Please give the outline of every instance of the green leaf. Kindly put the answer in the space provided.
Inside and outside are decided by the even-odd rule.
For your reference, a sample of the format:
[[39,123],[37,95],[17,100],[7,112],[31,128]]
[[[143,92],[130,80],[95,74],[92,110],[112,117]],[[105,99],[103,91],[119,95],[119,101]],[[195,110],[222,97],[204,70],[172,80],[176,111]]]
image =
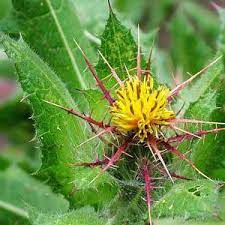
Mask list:
[[[189,1],[184,1],[181,6],[187,16],[194,25],[198,33],[207,43],[209,45],[214,48],[215,48],[217,40],[219,33],[219,20],[217,14],[216,16],[213,10],[209,10],[202,5],[197,2]],[[205,18],[204,20],[201,18]]]
[[225,204],[224,200],[225,196],[225,191],[224,187],[222,187],[219,194],[218,204],[217,208],[218,206],[218,213],[223,220],[225,219]]
[[[223,71],[223,67],[221,61],[214,65],[204,74],[189,88],[188,88],[183,92],[182,96],[185,101],[185,107],[186,111],[184,115],[185,118],[190,118],[198,120],[210,121],[225,122],[224,117],[224,89],[225,85],[223,79],[224,76]],[[216,134],[206,135],[204,140],[195,140],[190,146],[190,141],[189,141],[180,147],[185,153],[188,149],[192,149],[191,150],[190,158],[193,162],[201,171],[214,178],[219,179],[224,179],[223,175],[217,173],[220,169],[224,168],[224,132],[220,132],[219,134],[215,135]],[[180,162],[178,168],[180,173],[188,175],[193,174],[193,169],[184,162]],[[194,126],[189,126],[189,130],[193,132],[201,129],[206,130],[215,128],[215,126],[211,125],[198,126],[192,125]],[[186,165],[186,170],[184,170],[184,165]]]
[[93,59],[94,55],[92,50],[84,35],[84,31],[80,25],[79,19],[77,17],[73,3],[69,0],[37,0],[33,1],[25,0],[13,0],[14,15],[14,19],[18,24],[20,32],[22,32],[23,37],[28,44],[34,49],[43,60],[49,64],[52,69],[56,71],[57,75],[64,81],[72,96],[74,97],[75,88],[79,88],[86,89],[93,81],[92,76],[89,74],[84,75],[84,70],[87,66],[82,58],[82,55],[75,45],[74,38],[88,54],[89,58]]
[[[101,41],[99,37],[103,33],[108,16],[109,6],[107,1],[97,0],[91,0],[93,1],[86,0],[80,1],[82,2],[73,1],[75,7],[79,18],[83,27],[85,27],[85,35],[90,41],[91,42],[100,47]],[[155,36],[156,32],[159,29],[153,29],[152,31],[144,32],[140,31],[141,40],[141,44],[144,48],[144,52],[146,48],[148,50],[145,52],[148,52],[150,47],[151,46]],[[134,37],[137,37],[137,26],[132,23],[129,18],[130,15],[117,12],[116,13],[119,21],[123,21],[123,26],[131,28],[131,32]],[[135,4],[141,5],[143,4],[142,0],[140,2],[136,0]],[[119,1],[112,5],[116,7],[118,3],[119,5]],[[137,11],[137,8],[133,7],[134,8],[132,9]],[[95,10],[92,9],[94,8]]]
[[186,75],[187,72],[194,73],[198,72],[211,57],[211,50],[206,44],[199,34],[198,34],[186,15],[183,9],[179,8],[169,25],[169,29],[171,34],[171,52],[173,60],[175,67],[181,67]]
[[212,218],[212,216],[215,211],[215,207],[217,202],[218,196],[218,189],[214,183],[210,181],[206,180],[199,180],[197,181],[191,181],[179,183],[174,185],[171,190],[160,199],[154,206],[153,211],[154,215],[162,217],[166,216],[169,217],[180,216],[184,218],[196,218],[201,220],[207,218]]
[[[2,40],[8,55],[14,60],[21,85],[26,94],[29,95],[29,100],[33,109],[37,127],[38,136],[42,143],[43,167],[53,172],[52,177],[54,173],[53,171],[61,168],[61,176],[66,173],[68,177],[72,176],[73,170],[67,166],[62,165],[66,163],[72,163],[74,158],[72,149],[78,142],[78,138],[84,141],[85,135],[78,121],[72,117],[68,117],[68,122],[64,122],[67,120],[67,116],[62,112],[42,101],[46,100],[70,107],[74,107],[74,103],[64,86],[56,76],[29,48],[21,39],[17,42],[13,41],[7,37],[3,37]],[[72,136],[74,132],[80,130],[78,137]],[[58,172],[56,180],[63,182]]]
[[156,77],[158,82],[162,84],[166,84],[168,87],[172,87],[174,86],[174,82],[171,75],[172,73],[172,62],[171,58],[167,52],[159,49],[158,49],[153,52],[153,57],[154,61],[153,65],[152,65],[155,76]]
[[85,208],[78,209],[65,214],[54,215],[42,214],[37,215],[32,224],[35,225],[43,225],[41,224],[48,225],[95,225],[102,225],[106,224],[104,219],[100,218],[93,208],[87,207],[83,207]]
[[49,187],[33,178],[17,167],[13,166],[5,170],[0,172],[0,184],[1,188],[0,197],[0,218],[1,224],[6,224],[7,222],[12,225],[12,221],[17,218],[22,218],[24,219],[21,221],[29,219],[27,207],[31,207],[44,213],[64,213],[69,209],[69,204],[62,196],[54,194]]
[[[116,17],[116,15],[110,9],[109,17],[106,24],[105,29],[101,37],[101,45],[100,50],[109,63],[116,71],[121,80],[126,79],[128,75],[126,71],[125,64],[128,70],[135,69],[136,67],[136,63],[137,47],[135,42],[131,34],[131,31],[124,27]],[[105,78],[110,75],[110,71],[108,67],[104,62],[104,61],[100,56],[96,69],[100,77],[101,78]],[[117,82],[110,76],[105,83],[111,88]],[[135,70],[134,70],[129,73],[134,74]]]
[[[70,108],[77,109],[70,95],[62,83],[49,67],[44,64],[37,55],[32,52],[22,39],[17,42],[3,35],[2,42],[9,57],[14,60],[21,85],[27,98],[31,104],[34,114],[34,118],[36,123],[37,137],[41,145],[42,155],[42,162],[41,175],[47,178],[50,184],[58,191],[60,191],[73,200],[79,199],[79,204],[83,204],[82,199],[89,201],[90,199],[82,198],[87,192],[93,196],[90,202],[94,204],[99,202],[103,203],[109,201],[103,197],[108,195],[110,200],[116,189],[110,184],[104,184],[109,182],[109,178],[106,173],[91,185],[90,182],[97,174],[100,171],[96,169],[75,167],[70,164],[77,162],[88,162],[94,160],[94,152],[92,149],[93,145],[87,144],[77,148],[78,145],[87,139],[87,129],[83,122],[77,119],[57,108],[44,102],[44,100],[51,102]],[[77,192],[73,195],[75,188]],[[100,193],[104,190],[105,194]],[[108,192],[106,190],[109,185]]]
[[[224,154],[225,146],[224,133],[223,131],[215,136],[215,134],[207,135],[204,139],[204,141],[197,142],[192,145],[192,151],[191,158],[195,165],[197,165],[199,169],[212,177],[216,179],[224,179],[223,173],[218,174],[218,170],[224,168],[224,163],[225,159]],[[193,118],[208,121],[214,121],[225,122],[224,116],[224,112],[225,112],[223,107],[225,98],[224,99],[225,94],[224,90],[225,86],[223,82],[220,84],[217,82],[214,87],[215,89],[211,89],[206,93],[202,97],[198,102],[192,104],[189,108],[187,113],[185,114],[187,118]],[[207,130],[215,128],[215,126],[203,126],[202,129]],[[197,129],[192,126],[192,131]],[[218,83],[220,87],[218,90]]]
[[161,219],[154,221],[159,225],[169,225],[167,224],[178,225],[182,224],[185,225],[223,225],[224,223],[223,221],[215,220],[200,221],[192,220],[186,220],[182,218],[163,218],[165,219]]
[[108,102],[103,98],[102,93],[100,90],[96,89],[91,89],[87,90],[80,90],[76,92],[77,100],[77,104],[80,111],[86,113],[91,114],[91,116],[97,120],[102,121],[102,120],[106,121],[107,114],[108,110],[107,111],[108,106]]

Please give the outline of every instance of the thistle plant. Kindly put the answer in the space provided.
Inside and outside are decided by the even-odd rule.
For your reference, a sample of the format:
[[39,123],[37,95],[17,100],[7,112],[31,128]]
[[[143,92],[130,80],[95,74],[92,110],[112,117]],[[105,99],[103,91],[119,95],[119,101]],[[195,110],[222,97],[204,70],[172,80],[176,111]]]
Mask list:
[[[118,19],[109,1],[35,0],[12,0],[12,12],[8,20],[0,22],[0,30],[7,34],[0,34],[0,42],[9,58],[13,61],[25,96],[19,96],[24,105],[27,100],[32,107],[36,133],[31,142],[41,153],[41,165],[31,174],[21,170],[19,163],[0,173],[0,182],[3,192],[8,193],[8,186],[12,187],[8,198],[2,199],[0,193],[0,207],[22,218],[21,224],[75,225],[80,224],[108,225],[181,224],[185,219],[187,224],[206,224],[203,220],[212,221],[219,225],[225,214],[223,183],[224,177],[224,87],[224,31],[225,11],[221,12],[222,24],[219,33],[218,24],[211,12],[200,11],[196,3],[184,2],[175,5],[174,1],[170,1],[174,12],[168,20],[169,30],[171,34],[171,49],[160,49],[156,30],[144,33],[141,28],[134,26],[118,12]],[[17,191],[18,199],[24,200],[32,209],[19,205],[10,199]],[[167,63],[172,58],[175,75],[170,77],[170,69]],[[93,17],[98,13],[104,16],[103,23],[95,26],[96,20],[103,19]],[[211,42],[208,48],[204,42],[215,38],[219,44],[217,48]],[[195,31],[193,20],[203,36],[208,36],[203,40]],[[152,12],[164,2],[152,6]],[[159,26],[156,18],[153,27]],[[99,8],[101,12],[95,12],[94,8]],[[143,1],[134,1],[136,5]],[[16,191],[17,185],[22,190]],[[207,23],[203,22],[201,18],[205,18]],[[214,33],[208,31],[213,27]],[[115,0],[114,6],[120,2]],[[217,53],[214,58],[211,53]],[[17,205],[12,207],[8,203]]]
[[104,135],[109,134],[118,140],[119,144],[115,153],[108,155],[104,155],[102,159],[97,158],[95,161],[76,164],[74,166],[96,167],[98,166],[102,167],[101,172],[91,182],[95,181],[98,177],[111,168],[112,168],[124,157],[135,157],[135,148],[128,152],[129,145],[140,145],[144,147],[145,151],[150,151],[152,155],[152,159],[144,156],[140,166],[145,183],[146,201],[148,209],[149,224],[152,225],[151,206],[152,199],[150,194],[154,188],[151,174],[150,167],[160,161],[162,167],[156,167],[162,175],[166,175],[174,184],[174,178],[181,179],[190,179],[169,171],[165,161],[166,153],[171,153],[176,156],[181,160],[186,161],[194,170],[207,179],[214,181],[207,176],[196,167],[192,161],[187,158],[185,154],[178,150],[179,145],[186,140],[191,140],[195,138],[201,138],[208,134],[217,133],[221,131],[225,131],[225,128],[216,128],[209,130],[200,130],[193,132],[184,129],[179,125],[196,124],[225,125],[225,123],[179,118],[178,113],[174,112],[172,104],[174,100],[184,88],[188,85],[196,78],[205,72],[211,66],[221,59],[221,56],[216,59],[197,73],[171,90],[164,85],[155,86],[151,68],[151,64],[152,48],[150,52],[146,69],[141,68],[141,51],[139,29],[138,32],[138,45],[136,75],[132,77],[127,69],[127,79],[122,80],[100,51],[100,55],[108,66],[111,72],[111,75],[117,83],[118,87],[113,94],[105,86],[103,82],[99,77],[94,67],[83,50],[75,40],[75,42],[80,51],[83,56],[88,68],[93,76],[99,89],[101,90],[103,97],[108,103],[108,113],[110,117],[109,121],[98,121],[90,116],[81,113],[73,109],[69,109],[51,102],[47,101],[46,102],[64,110],[69,113],[84,120],[91,126],[101,129],[96,135],[95,129],[92,129],[94,136],[89,141],[95,138],[104,139]]

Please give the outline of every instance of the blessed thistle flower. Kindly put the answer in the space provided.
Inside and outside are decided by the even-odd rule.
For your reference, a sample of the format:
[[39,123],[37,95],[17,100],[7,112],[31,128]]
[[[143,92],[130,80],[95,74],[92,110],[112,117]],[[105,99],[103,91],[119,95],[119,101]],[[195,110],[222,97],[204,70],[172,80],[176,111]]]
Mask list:
[[116,127],[123,133],[134,132],[136,137],[140,139],[140,142],[144,142],[150,137],[154,137],[159,138],[161,131],[161,127],[170,125],[170,120],[175,118],[175,114],[172,109],[168,109],[168,97],[170,92],[167,87],[161,86],[156,89],[154,87],[154,82],[153,78],[149,76],[145,76],[142,80],[137,77],[132,77],[127,80],[122,87],[117,90],[116,96],[116,100],[111,109],[112,120],[112,124]]
[[[105,155],[103,159],[97,159],[92,162],[83,162],[75,165],[91,167],[101,166],[102,170],[94,180],[121,160],[123,154],[128,156],[127,151],[130,144],[139,144],[147,147],[152,154],[154,159],[161,162],[163,168],[158,171],[164,175],[167,175],[173,183],[173,177],[181,179],[187,179],[169,171],[166,165],[162,151],[166,150],[181,159],[187,162],[193,169],[206,178],[211,180],[194,165],[186,156],[178,150],[176,146],[185,140],[190,140],[194,138],[200,138],[208,134],[225,130],[225,128],[216,128],[209,130],[201,130],[193,133],[182,129],[177,125],[190,123],[199,124],[225,125],[225,123],[203,121],[191,119],[177,118],[171,106],[172,101],[180,92],[184,88],[194,79],[204,73],[207,69],[218,61],[222,57],[219,57],[189,79],[178,85],[172,90],[163,85],[156,87],[154,85],[154,80],[151,74],[151,52],[150,54],[147,67],[144,71],[141,67],[141,56],[139,36],[138,34],[137,74],[137,76],[130,76],[128,72],[128,77],[125,81],[121,81],[115,70],[110,65],[103,55],[99,52],[100,55],[109,67],[112,75],[119,85],[114,97],[106,88],[103,82],[99,78],[93,66],[90,62],[87,56],[77,43],[76,43],[82,54],[87,65],[103,95],[109,104],[111,119],[110,124],[98,121],[91,117],[78,112],[74,109],[70,109],[48,102],[49,103],[62,109],[73,115],[79,117],[87,122],[96,134],[96,127],[103,130],[89,140],[98,137],[105,142],[103,135],[109,133],[120,137],[120,140],[123,140],[115,153],[109,157]],[[145,157],[141,169],[145,183],[146,201],[148,209],[149,219],[149,224],[152,225],[151,212],[151,207],[152,201],[151,196],[151,192],[154,187],[151,175],[150,165],[154,163]],[[176,132],[177,135],[165,138],[165,134],[168,129]],[[178,135],[177,132],[182,132]]]

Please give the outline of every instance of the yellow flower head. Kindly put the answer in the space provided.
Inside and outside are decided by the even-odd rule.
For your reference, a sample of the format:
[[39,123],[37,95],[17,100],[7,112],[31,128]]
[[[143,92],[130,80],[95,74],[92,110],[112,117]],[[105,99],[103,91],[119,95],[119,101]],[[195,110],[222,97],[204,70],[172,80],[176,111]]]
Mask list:
[[125,82],[123,86],[118,89],[116,93],[116,100],[114,104],[111,109],[112,123],[122,131],[126,133],[130,131],[136,132],[136,136],[138,136],[142,142],[147,138],[149,134],[158,137],[158,133],[160,126],[169,124],[168,120],[175,118],[175,113],[171,110],[167,110],[168,103],[167,99],[169,94],[169,89],[163,86],[159,86],[155,91],[153,85],[153,80],[150,76],[146,76],[142,81],[137,77],[130,78]]

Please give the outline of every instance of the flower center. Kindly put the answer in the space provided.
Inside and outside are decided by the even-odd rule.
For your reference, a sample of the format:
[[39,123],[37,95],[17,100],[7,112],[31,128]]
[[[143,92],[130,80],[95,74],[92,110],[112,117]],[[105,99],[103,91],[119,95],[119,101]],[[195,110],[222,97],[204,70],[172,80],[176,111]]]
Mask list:
[[174,118],[175,118],[175,113],[171,110],[167,109],[168,105],[168,101],[169,89],[163,86],[159,86],[158,88],[154,90],[153,85],[153,80],[150,76],[143,78],[143,82],[138,77],[130,78],[124,84],[124,86],[119,88],[116,93],[116,100],[113,106],[111,107],[112,123],[122,131],[126,133],[133,130],[142,142],[147,138],[149,134],[153,135],[157,137],[161,126],[169,124],[168,120]]

